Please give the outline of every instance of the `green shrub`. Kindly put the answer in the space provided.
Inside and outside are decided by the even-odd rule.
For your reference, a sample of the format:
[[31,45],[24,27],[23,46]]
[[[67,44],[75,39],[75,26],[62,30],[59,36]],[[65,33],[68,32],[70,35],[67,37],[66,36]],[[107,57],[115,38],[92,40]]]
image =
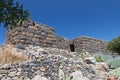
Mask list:
[[120,36],[116,38],[115,38],[111,41],[108,43],[107,49],[115,53],[116,53],[120,54]]
[[95,58],[97,62],[104,62],[108,61],[112,59],[112,56],[106,54],[100,53],[98,53],[94,55]]
[[111,67],[111,68],[115,68],[113,69],[120,67],[120,57],[116,57],[118,58],[114,58],[110,60],[107,62]]
[[120,67],[120,57],[113,58],[112,56],[105,54],[102,53],[98,53],[94,55],[95,58],[97,62],[107,62],[108,66],[109,64],[111,68],[115,69],[119,67]]
[[116,68],[118,69],[113,70],[108,73],[109,75],[120,76],[120,68]]
[[67,75],[66,75],[60,80],[72,80],[73,76]]

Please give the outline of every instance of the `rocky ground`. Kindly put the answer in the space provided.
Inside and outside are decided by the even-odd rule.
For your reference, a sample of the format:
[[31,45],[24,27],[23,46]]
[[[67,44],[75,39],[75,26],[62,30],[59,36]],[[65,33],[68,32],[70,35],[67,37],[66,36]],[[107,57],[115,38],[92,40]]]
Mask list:
[[[20,54],[26,55],[28,56],[28,60],[22,63],[16,63],[6,64],[2,66],[1,65],[0,72],[0,80],[62,80],[63,77],[67,76],[71,76],[73,77],[72,80],[107,80],[108,75],[107,72],[109,70],[107,65],[104,63],[97,63],[94,59],[93,57],[89,56],[90,57],[80,58],[77,53],[73,52],[75,53],[68,52],[67,50],[58,49],[54,48],[42,48],[38,46],[29,46],[23,49],[19,49],[17,48],[13,49],[15,50]],[[112,80],[116,80],[114,79],[109,79]]]

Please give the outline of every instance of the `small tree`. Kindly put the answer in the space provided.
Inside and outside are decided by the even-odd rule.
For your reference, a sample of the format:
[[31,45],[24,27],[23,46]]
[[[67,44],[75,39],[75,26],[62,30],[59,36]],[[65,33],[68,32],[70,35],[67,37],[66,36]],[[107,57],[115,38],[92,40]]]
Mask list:
[[116,53],[120,54],[120,36],[116,38],[115,38],[111,41],[108,43],[107,49],[115,53]]
[[29,15],[28,11],[27,10],[23,10],[23,5],[19,5],[17,1],[15,4],[13,0],[0,0],[0,25],[2,23],[3,24],[5,28],[10,28],[17,27],[17,25],[21,25],[23,21],[28,19]]

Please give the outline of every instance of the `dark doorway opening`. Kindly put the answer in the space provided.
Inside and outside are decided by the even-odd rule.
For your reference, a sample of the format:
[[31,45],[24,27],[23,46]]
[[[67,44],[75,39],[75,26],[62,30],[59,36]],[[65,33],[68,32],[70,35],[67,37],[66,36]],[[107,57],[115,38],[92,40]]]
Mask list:
[[74,43],[72,44],[70,44],[70,48],[71,52],[75,52],[75,47]]

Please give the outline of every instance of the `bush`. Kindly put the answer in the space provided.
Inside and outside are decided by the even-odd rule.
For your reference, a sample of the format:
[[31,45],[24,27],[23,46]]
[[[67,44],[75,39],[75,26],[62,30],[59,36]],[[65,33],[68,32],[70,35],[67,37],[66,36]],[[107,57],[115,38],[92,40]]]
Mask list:
[[109,72],[109,75],[120,76],[120,68],[118,68]]
[[112,66],[110,67],[115,69],[119,67],[120,67],[120,57],[116,57],[118,58],[114,58],[110,60],[106,63],[108,63],[108,65]]
[[120,67],[120,57],[116,57],[114,58],[111,56],[106,54],[100,53],[98,53],[94,55],[95,58],[97,62],[108,62],[106,63],[111,66],[109,67],[115,69],[119,67]]
[[116,53],[120,54],[120,36],[116,38],[115,38],[111,41],[108,43],[107,49],[115,53]]
[[112,56],[106,54],[100,53],[98,53],[94,55],[95,58],[97,62],[104,62],[108,61],[112,59]]
[[73,76],[67,75],[66,75],[60,80],[72,80]]

